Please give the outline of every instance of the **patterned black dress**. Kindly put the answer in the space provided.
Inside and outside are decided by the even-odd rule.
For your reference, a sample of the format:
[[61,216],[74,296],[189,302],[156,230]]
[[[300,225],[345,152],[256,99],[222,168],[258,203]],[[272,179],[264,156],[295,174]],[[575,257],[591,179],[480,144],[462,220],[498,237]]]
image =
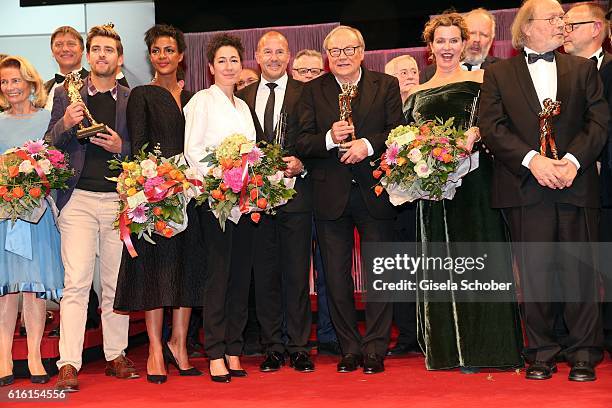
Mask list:
[[[132,258],[124,247],[118,279],[114,306],[116,310],[123,311],[149,310],[162,307],[194,307],[202,305],[204,266],[202,256],[204,252],[199,219],[192,199],[187,208],[188,226],[186,230],[169,239],[154,234],[155,245],[149,243],[132,235],[132,241],[138,254],[137,258]],[[148,142],[147,150],[152,150],[158,143],[163,156],[168,158],[183,152],[185,120],[182,110],[193,94],[187,91],[181,92],[181,108],[177,104],[170,91],[158,86],[146,85],[134,88],[131,92],[127,109],[127,119],[133,153],[137,153]]]

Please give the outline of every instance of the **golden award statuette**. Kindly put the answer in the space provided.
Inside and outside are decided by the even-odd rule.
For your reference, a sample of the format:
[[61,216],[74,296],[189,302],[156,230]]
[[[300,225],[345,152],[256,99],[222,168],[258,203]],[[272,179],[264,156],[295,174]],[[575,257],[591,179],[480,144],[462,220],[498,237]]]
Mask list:
[[[353,84],[341,84],[341,92],[339,95],[339,100],[340,120],[347,121],[349,125],[353,125],[352,112],[351,102],[357,95],[357,85]],[[338,157],[342,157],[348,150],[348,148],[344,147],[342,143],[341,143],[338,149]],[[353,132],[350,136],[350,140],[355,140],[355,135]]]
[[[85,139],[94,136],[98,133],[107,133],[106,127],[103,123],[99,123],[95,121],[88,109],[84,106],[84,113],[85,117],[84,121],[78,124],[79,129],[76,131],[77,139]],[[83,102],[82,98],[79,92],[83,85],[83,81],[80,76],[80,73],[77,72],[73,73],[69,73],[66,77],[64,83],[64,87],[67,93],[68,98],[71,104],[78,102]],[[85,121],[89,122],[89,126],[85,125]]]
[[554,132],[551,121],[553,117],[559,115],[561,108],[561,102],[548,98],[543,101],[544,109],[539,113],[540,139],[540,155],[547,157],[547,146],[550,147],[552,158],[558,161],[558,155],[555,140]]

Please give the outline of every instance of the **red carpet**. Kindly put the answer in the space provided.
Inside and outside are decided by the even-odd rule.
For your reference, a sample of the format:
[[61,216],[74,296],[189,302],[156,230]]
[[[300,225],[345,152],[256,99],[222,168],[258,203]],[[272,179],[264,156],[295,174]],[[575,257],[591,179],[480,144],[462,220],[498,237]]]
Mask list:
[[[127,407],[131,408],[212,407],[289,407],[293,408],[352,407],[402,407],[419,408],[506,407],[533,406],[537,408],[608,408],[612,407],[612,361],[606,359],[598,368],[599,379],[592,383],[572,383],[567,380],[569,369],[566,365],[559,365],[559,371],[551,381],[526,381],[521,374],[510,372],[492,372],[469,375],[461,374],[457,371],[429,372],[424,369],[423,357],[417,356],[386,360],[386,373],[367,376],[360,372],[341,374],[335,372],[336,357],[313,355],[317,367],[315,373],[303,374],[286,367],[279,372],[264,374],[257,371],[261,357],[243,358],[244,366],[249,372],[249,378],[235,379],[229,384],[213,384],[207,374],[201,377],[179,377],[177,371],[171,368],[168,383],[161,385],[148,384],[145,377],[147,345],[132,349],[129,356],[135,361],[144,378],[134,380],[120,380],[103,376],[104,361],[99,361],[86,365],[79,375],[81,391],[68,396],[68,403],[61,403],[62,407]],[[36,388],[27,380],[18,379],[13,386],[0,388],[0,406],[29,407],[54,406],[41,402],[32,403],[6,404],[8,390]],[[201,369],[207,369],[206,359],[194,359],[194,364]],[[55,376],[49,387],[55,383]]]

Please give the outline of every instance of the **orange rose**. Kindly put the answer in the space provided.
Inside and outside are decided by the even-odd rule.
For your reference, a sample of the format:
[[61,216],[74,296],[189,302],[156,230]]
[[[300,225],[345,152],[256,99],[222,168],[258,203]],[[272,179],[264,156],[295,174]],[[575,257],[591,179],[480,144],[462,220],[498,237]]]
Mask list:
[[266,209],[268,203],[266,198],[262,197],[257,200],[257,206],[261,209]]
[[214,199],[219,200],[220,200],[223,195],[223,194],[220,189],[216,189],[211,191],[211,195]]
[[255,213],[251,213],[250,218],[251,216],[251,220],[255,223],[258,223],[261,217],[261,214],[258,212],[253,212]]
[[255,201],[257,199],[258,195],[258,190],[255,188],[254,188],[250,190],[250,196],[251,200]]
[[377,169],[373,171],[373,176],[375,179],[379,179],[382,175],[383,172],[381,170]]
[[159,176],[162,176],[171,172],[173,169],[172,165],[168,162],[164,162],[166,163],[163,163],[157,167],[157,172]]
[[449,154],[447,153],[442,156],[442,159],[444,163],[448,163],[452,161],[452,156]]
[[177,180],[180,173],[180,171],[176,169],[174,169],[169,172],[169,175],[173,180]]
[[141,185],[145,185],[144,184],[146,180],[145,177],[141,175],[136,178],[137,182]]
[[227,191],[229,187],[224,183],[222,183],[224,182],[220,183],[219,187],[223,192]]
[[432,154],[434,157],[438,157],[440,156],[442,152],[442,148],[438,147],[437,147],[432,150]]
[[25,194],[23,188],[19,187],[14,187],[12,190],[12,195],[16,198],[22,198]]
[[228,170],[234,167],[234,163],[232,159],[230,158],[224,158],[220,160],[220,165],[226,170]]
[[162,212],[162,208],[160,207],[153,207],[153,210],[152,210],[155,216],[161,216]]
[[162,221],[163,220],[159,220],[155,222],[155,230],[158,232],[163,233],[164,230],[167,226],[166,222]]
[[164,228],[162,232],[163,236],[167,238],[171,238],[173,234],[173,230],[170,228]]
[[34,198],[38,198],[40,197],[42,192],[40,188],[38,187],[31,187],[29,191],[29,195]]
[[19,170],[18,166],[10,166],[8,167],[9,177],[13,178],[17,176],[19,172]]
[[7,194],[4,194],[2,198],[6,201],[9,202],[13,199],[12,195],[9,193],[5,193]]
[[233,161],[233,167],[241,167],[242,165],[242,160],[240,159],[238,159]]
[[428,136],[431,132],[431,130],[429,126],[428,125],[424,125],[419,128],[420,134],[424,136]]
[[8,192],[8,188],[5,186],[0,186],[0,196],[2,196]]
[[376,195],[379,196],[381,195],[383,191],[383,187],[381,185],[377,185],[374,189]]

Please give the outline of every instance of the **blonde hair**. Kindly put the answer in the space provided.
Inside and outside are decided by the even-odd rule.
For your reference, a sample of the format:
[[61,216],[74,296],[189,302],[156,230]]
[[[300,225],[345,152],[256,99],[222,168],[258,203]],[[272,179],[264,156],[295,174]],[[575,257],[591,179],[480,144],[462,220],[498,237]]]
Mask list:
[[[47,98],[47,94],[44,88],[42,80],[35,68],[24,58],[20,56],[8,56],[0,61],[0,70],[4,68],[15,68],[19,69],[21,77],[29,83],[33,90],[32,94],[34,98],[32,102],[35,107],[42,108],[45,106]],[[0,107],[7,110],[11,106],[4,94],[0,92]]]
[[396,57],[392,59],[386,63],[384,69],[385,73],[391,75],[395,75],[395,72],[397,64],[404,60],[407,60],[411,62],[416,66],[418,72],[419,69],[416,61],[411,55],[405,54],[406,55],[401,55]]
[[489,18],[491,22],[492,32],[492,36],[493,40],[495,38],[496,28],[496,23],[495,16],[488,10],[481,7],[472,10],[464,14],[464,18],[466,18],[471,15],[474,15],[479,14],[484,15]]
[[309,49],[302,49],[295,55],[294,60],[294,61],[304,56],[314,57],[320,59],[323,66],[323,58],[321,53],[315,50]]
[[[523,29],[533,17],[536,4],[542,0],[526,0],[519,9],[511,26],[512,42],[513,47],[517,50],[521,50],[525,47],[526,38]],[[558,0],[555,0],[558,4]]]
[[338,32],[342,30],[346,30],[351,32],[357,37],[359,44],[362,48],[362,51],[365,51],[365,43],[363,37],[361,33],[358,29],[348,26],[344,25],[339,25],[341,26],[336,27],[331,31],[328,34],[325,38],[323,44],[324,49],[327,50],[328,48],[328,44],[331,38]]

